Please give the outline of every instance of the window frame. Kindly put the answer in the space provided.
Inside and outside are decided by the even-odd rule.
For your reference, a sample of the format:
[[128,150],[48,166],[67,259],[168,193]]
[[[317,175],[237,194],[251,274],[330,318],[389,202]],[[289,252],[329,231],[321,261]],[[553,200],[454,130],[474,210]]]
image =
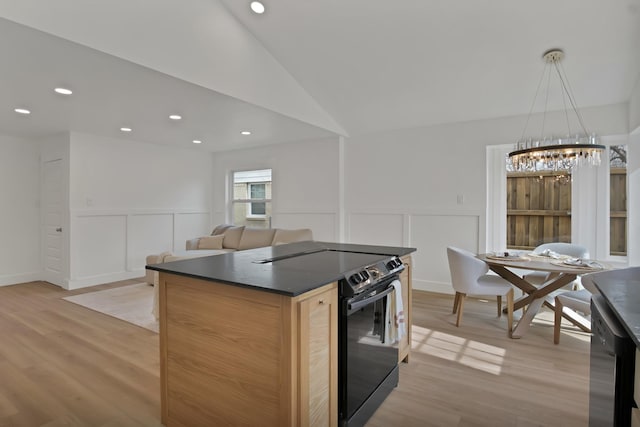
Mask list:
[[[266,220],[268,223],[266,228],[271,228],[273,205],[273,197],[257,199],[250,198],[250,184],[265,184],[265,197],[267,193],[266,183],[271,183],[271,197],[273,194],[273,168],[267,167],[252,168],[229,171],[228,195],[227,202],[228,204],[227,209],[228,223],[235,224],[235,207],[239,204],[244,204],[248,205],[247,212],[244,217],[248,220]],[[271,181],[246,181],[248,198],[238,199],[234,199],[236,180],[236,174],[246,172],[258,172],[261,171],[269,171]],[[265,203],[265,214],[251,214],[252,203]],[[271,205],[271,215],[269,215],[268,205]]]
[[[592,257],[616,265],[623,265],[628,262],[630,249],[629,232],[631,225],[627,216],[627,256],[610,255],[610,182],[609,177],[610,167],[608,150],[610,145],[627,145],[628,153],[630,140],[628,135],[611,135],[600,138],[600,143],[607,147],[607,152],[603,156],[601,165],[595,168],[591,167],[578,168],[573,172],[574,178],[572,186],[572,242],[586,246],[589,250]],[[506,248],[507,207],[506,202],[506,155],[513,150],[513,144],[486,146],[486,186],[485,251],[500,251]],[[629,162],[627,162],[627,211],[629,211]]]

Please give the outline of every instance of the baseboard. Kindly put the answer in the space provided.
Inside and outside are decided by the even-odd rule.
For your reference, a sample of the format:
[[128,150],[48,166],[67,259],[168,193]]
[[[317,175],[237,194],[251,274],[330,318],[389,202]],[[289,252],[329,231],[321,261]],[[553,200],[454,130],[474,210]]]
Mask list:
[[10,275],[6,275],[0,276],[0,286],[5,286],[36,281],[42,280],[42,272],[32,272],[30,273],[23,273]]
[[66,289],[70,290],[93,286],[95,285],[131,279],[140,278],[143,282],[145,270],[137,270],[133,271],[111,273],[71,280],[69,280]]
[[434,282],[435,281],[418,280],[414,278],[412,281],[412,289],[416,290],[432,292],[445,294],[449,294],[453,295],[454,291],[450,283]]

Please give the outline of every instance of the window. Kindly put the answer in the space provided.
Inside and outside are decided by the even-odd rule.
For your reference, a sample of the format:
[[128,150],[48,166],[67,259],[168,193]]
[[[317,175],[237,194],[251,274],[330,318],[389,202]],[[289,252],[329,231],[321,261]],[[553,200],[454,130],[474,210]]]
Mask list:
[[[603,144],[609,147],[609,151],[602,154],[602,164],[597,167],[579,167],[567,178],[553,177],[553,171],[545,171],[547,175],[538,173],[546,183],[541,187],[530,177],[528,182],[520,176],[507,172],[504,166],[507,153],[513,150],[512,144],[487,147],[487,230],[485,248],[489,251],[499,251],[508,248],[531,248],[548,241],[562,241],[578,243],[589,248],[591,258],[623,263],[629,252],[629,229],[631,220],[628,216],[630,178],[627,174],[628,139],[621,134],[601,138]],[[541,200],[541,191],[544,191],[544,205],[540,209],[534,208]],[[558,213],[558,219],[546,214]]]
[[232,177],[233,186],[232,193],[232,222],[236,225],[244,225],[261,228],[270,228],[271,223],[272,169],[264,169],[262,170],[254,170],[233,172]]
[[507,248],[518,249],[532,249],[544,243],[555,242],[571,242],[571,230],[572,180],[571,175],[566,172],[552,171],[541,171],[537,172],[508,172],[507,177]]
[[627,252],[627,149],[626,145],[613,145],[609,147],[609,181],[610,185],[609,190],[609,221],[610,255],[617,256],[626,256]]
[[593,257],[623,257],[627,255],[627,233],[628,229],[627,206],[627,146],[612,141],[607,154],[603,154],[603,161],[600,167],[592,168],[587,166],[576,171],[572,175],[551,171],[524,173],[508,172],[506,182],[506,247],[512,249],[531,249],[543,243],[554,242],[569,242],[578,235],[582,239],[580,243],[590,247]]
[[[266,183],[248,183],[250,199],[266,199]],[[249,215],[251,216],[266,215],[266,202],[251,202],[249,205]]]

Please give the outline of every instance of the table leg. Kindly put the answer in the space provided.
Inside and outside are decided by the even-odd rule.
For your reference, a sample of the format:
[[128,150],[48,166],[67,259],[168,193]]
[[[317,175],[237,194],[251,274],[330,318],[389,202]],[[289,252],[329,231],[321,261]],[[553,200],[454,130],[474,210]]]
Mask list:
[[512,334],[512,338],[520,338],[525,334],[534,318],[539,311],[543,304],[547,305],[553,308],[554,304],[550,295],[549,294],[554,291],[567,284],[572,282],[576,276],[572,274],[561,274],[547,281],[538,288],[531,294],[521,299],[521,301],[530,300],[528,307],[519,321]]
[[544,301],[544,298],[537,298],[530,302],[527,308],[518,322],[512,334],[512,338],[516,339],[522,337],[528,330],[531,323],[533,319],[540,309]]
[[[538,290],[538,288],[513,272],[502,266],[496,265],[489,265],[490,269],[503,278],[522,290],[526,295],[514,301],[514,311],[516,311],[531,303],[531,301],[535,298],[533,294]],[[503,313],[507,312],[506,308],[504,308]]]

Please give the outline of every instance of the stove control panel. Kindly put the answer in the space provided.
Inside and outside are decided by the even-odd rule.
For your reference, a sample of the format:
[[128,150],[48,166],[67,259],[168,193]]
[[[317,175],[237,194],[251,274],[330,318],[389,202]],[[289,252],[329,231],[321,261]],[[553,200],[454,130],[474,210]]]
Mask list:
[[402,261],[397,257],[393,257],[383,260],[371,265],[345,273],[345,277],[341,282],[341,294],[345,296],[352,296],[360,293],[391,276],[401,272],[404,268]]

